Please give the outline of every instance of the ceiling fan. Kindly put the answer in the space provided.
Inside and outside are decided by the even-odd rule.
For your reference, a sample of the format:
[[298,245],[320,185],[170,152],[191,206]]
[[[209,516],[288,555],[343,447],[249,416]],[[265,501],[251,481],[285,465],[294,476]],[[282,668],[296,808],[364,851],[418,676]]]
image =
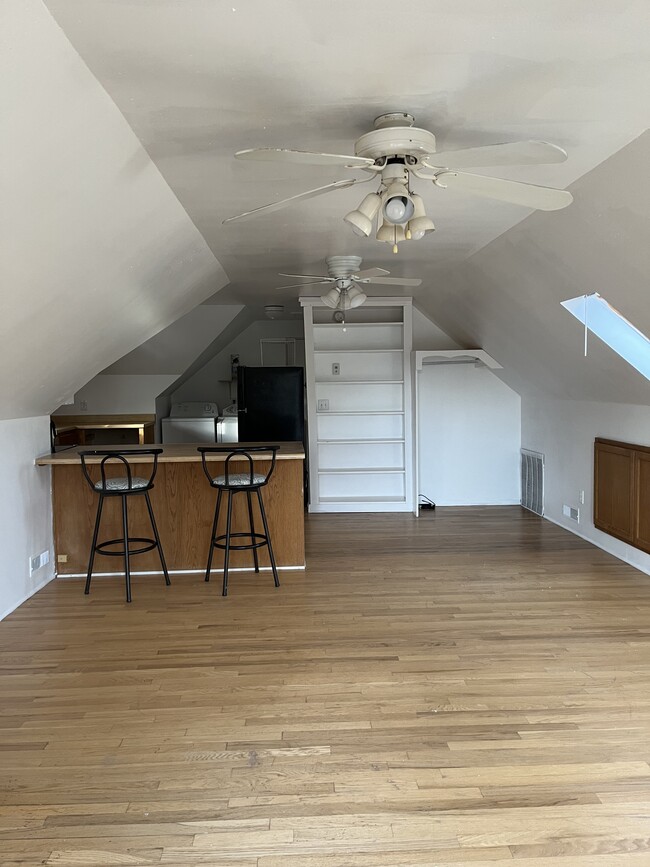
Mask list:
[[430,181],[439,189],[459,189],[469,193],[540,210],[558,210],[573,202],[569,191],[458,171],[469,167],[530,165],[560,163],[566,160],[567,154],[561,147],[544,141],[518,141],[437,153],[435,134],[414,126],[415,118],[406,112],[392,112],[378,116],[374,122],[374,130],[363,135],[354,144],[354,155],[317,153],[279,148],[255,148],[238,151],[235,155],[238,159],[318,165],[341,166],[348,169],[360,169],[370,174],[369,178],[346,178],[226,219],[225,224],[276,211],[294,203],[360,183],[378,180],[378,191],[365,196],[359,207],[343,217],[358,235],[369,237],[376,217],[378,226],[375,238],[392,244],[396,253],[398,243],[404,240],[417,240],[434,231],[435,226],[426,214],[422,197],[410,190],[412,177]]
[[374,268],[358,271],[363,259],[358,256],[331,256],[326,259],[328,276],[312,275],[280,274],[280,276],[293,277],[314,282],[278,287],[278,289],[286,289],[333,284],[329,290],[321,296],[321,301],[327,306],[333,309],[346,310],[361,306],[367,299],[367,295],[360,286],[371,284],[378,284],[409,287],[418,287],[422,279],[392,278],[388,276],[390,272],[381,268]]

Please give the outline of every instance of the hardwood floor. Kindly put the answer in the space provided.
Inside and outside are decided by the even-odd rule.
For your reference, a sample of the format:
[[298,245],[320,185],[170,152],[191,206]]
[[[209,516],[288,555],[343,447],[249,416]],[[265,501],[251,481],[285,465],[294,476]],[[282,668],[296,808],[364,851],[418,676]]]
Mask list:
[[0,865],[209,865],[215,867],[430,867],[449,864],[476,867],[614,867],[650,863],[650,578],[517,507],[436,510],[418,520],[406,515],[318,515],[307,519],[308,571],[281,573],[282,587],[275,591],[270,573],[232,576],[228,599],[197,576],[175,577],[167,590],[159,577],[134,577],[133,604],[125,605],[121,578],[96,579],[87,598],[81,580],[56,580],[0,624]]

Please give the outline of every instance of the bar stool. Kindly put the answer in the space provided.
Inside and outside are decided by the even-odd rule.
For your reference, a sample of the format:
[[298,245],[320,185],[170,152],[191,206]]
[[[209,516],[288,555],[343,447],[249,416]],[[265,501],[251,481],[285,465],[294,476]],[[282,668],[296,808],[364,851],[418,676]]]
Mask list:
[[[230,550],[253,550],[255,573],[259,572],[258,548],[267,546],[276,588],[280,586],[261,490],[268,482],[275,468],[276,456],[279,446],[252,446],[246,448],[218,447],[199,447],[204,472],[210,483],[218,492],[205,580],[210,580],[214,548],[219,548],[225,551],[224,560],[222,596],[228,596],[228,581]],[[231,532],[233,499],[236,493],[246,493],[250,528],[248,532]],[[227,454],[224,465],[224,475],[213,476],[206,462],[206,454]],[[255,472],[251,453],[264,453],[272,453],[271,467],[266,474]],[[227,494],[227,509],[226,532],[217,536],[217,528],[223,492]],[[264,534],[255,531],[252,507],[252,496],[254,492],[257,496],[264,529]],[[233,471],[230,466],[231,462],[241,462],[247,460],[249,469],[245,472]],[[231,544],[234,537],[243,537],[251,540],[249,544]]]
[[[152,489],[157,469],[158,455],[164,450],[157,448],[124,451],[120,452],[108,450],[85,450],[79,453],[83,472],[92,490],[99,494],[99,499],[84,593],[89,595],[95,553],[107,556],[122,556],[124,560],[127,604],[131,602],[130,556],[142,553],[157,548],[167,587],[171,584],[148,492]],[[97,543],[103,506],[105,497],[122,497],[123,537]],[[144,495],[154,536],[154,538],[130,537],[128,529],[128,496]],[[127,458],[139,458],[143,456],[153,456],[152,470],[148,478],[133,476]],[[86,459],[91,457],[101,457],[100,468],[101,479],[95,482],[89,472]],[[114,463],[126,471],[126,476],[106,476],[106,467]],[[131,543],[144,543],[143,547],[131,548]],[[112,545],[122,545],[118,550],[107,550]]]

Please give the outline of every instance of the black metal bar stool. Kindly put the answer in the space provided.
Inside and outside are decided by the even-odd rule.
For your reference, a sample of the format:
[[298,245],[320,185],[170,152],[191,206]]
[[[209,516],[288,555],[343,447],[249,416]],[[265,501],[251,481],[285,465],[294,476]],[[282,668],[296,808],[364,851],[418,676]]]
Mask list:
[[[110,556],[122,556],[124,560],[126,591],[126,602],[131,603],[131,589],[130,556],[146,552],[157,547],[166,585],[171,584],[148,492],[152,489],[157,469],[158,456],[163,450],[158,448],[133,450],[119,452],[108,450],[86,450],[79,453],[83,472],[92,490],[99,494],[99,500],[92,542],[84,594],[89,594],[95,554]],[[119,538],[97,543],[104,501],[105,497],[122,497],[123,536]],[[141,537],[130,537],[128,529],[128,513],[127,498],[136,495],[144,495],[154,536],[153,539]],[[137,459],[143,456],[153,456],[152,470],[148,478],[133,476],[128,458]],[[86,459],[92,457],[101,457],[100,468],[101,479],[97,482],[91,477]],[[112,464],[127,472],[125,476],[106,476],[106,467]],[[143,543],[142,547],[132,548],[131,543]],[[108,550],[113,545],[122,545],[118,550]]]
[[[268,482],[274,470],[278,446],[255,446],[238,449],[230,447],[198,447],[202,457],[203,470],[212,487],[218,490],[205,581],[209,581],[215,547],[224,550],[223,588],[222,595],[227,597],[230,550],[253,550],[255,573],[259,572],[258,548],[267,546],[276,588],[280,586],[261,490]],[[236,493],[246,493],[250,528],[248,532],[231,532],[233,499]],[[206,462],[206,454],[214,453],[227,454],[224,465],[223,475],[213,476]],[[272,453],[271,466],[266,474],[255,472],[251,453],[265,453]],[[225,534],[216,535],[223,492],[227,494],[227,514]],[[264,533],[256,532],[253,519],[252,498],[254,492],[257,496],[264,529]],[[248,461],[248,469],[244,472],[231,470],[230,463]],[[236,537],[244,537],[251,541],[247,544],[233,544],[231,540]]]

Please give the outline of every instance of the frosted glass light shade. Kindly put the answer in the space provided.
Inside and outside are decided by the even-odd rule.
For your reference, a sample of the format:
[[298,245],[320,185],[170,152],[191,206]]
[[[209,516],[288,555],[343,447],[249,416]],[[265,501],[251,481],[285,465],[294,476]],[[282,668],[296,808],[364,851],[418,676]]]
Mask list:
[[321,301],[327,306],[333,309],[337,308],[339,304],[340,295],[339,291],[336,287],[332,287],[328,292],[321,296]]

